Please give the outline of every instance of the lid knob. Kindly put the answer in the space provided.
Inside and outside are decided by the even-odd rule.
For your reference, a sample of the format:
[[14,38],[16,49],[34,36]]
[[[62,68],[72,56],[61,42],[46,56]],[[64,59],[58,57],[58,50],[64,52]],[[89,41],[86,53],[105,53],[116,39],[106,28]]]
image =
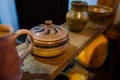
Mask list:
[[47,25],[51,25],[52,24],[52,20],[45,20],[45,24]]

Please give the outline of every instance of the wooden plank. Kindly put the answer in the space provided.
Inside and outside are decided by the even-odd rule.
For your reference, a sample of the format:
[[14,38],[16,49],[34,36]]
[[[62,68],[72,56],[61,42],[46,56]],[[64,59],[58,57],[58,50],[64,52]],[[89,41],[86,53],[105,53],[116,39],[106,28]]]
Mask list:
[[[69,31],[68,27],[66,23],[61,25],[61,26],[66,28],[68,31],[69,36],[70,40],[70,44],[65,53],[62,54],[56,57],[48,58],[43,58],[39,57],[29,54],[24,61],[24,66],[22,68],[24,72],[24,74],[22,80],[26,80],[26,77],[30,76],[28,77],[31,79],[39,79],[48,80],[52,80],[67,66],[81,51],[95,39],[98,35],[102,33],[101,30],[103,30],[104,26],[104,24],[98,24],[90,22],[89,22],[85,28],[82,32],[76,33]],[[18,53],[20,54],[27,48],[26,44],[22,44],[18,46],[17,45]]]

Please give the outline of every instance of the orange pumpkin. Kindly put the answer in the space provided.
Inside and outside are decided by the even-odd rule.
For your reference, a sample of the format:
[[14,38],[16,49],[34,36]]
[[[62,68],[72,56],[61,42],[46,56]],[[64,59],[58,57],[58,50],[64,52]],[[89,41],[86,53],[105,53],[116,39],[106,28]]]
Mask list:
[[101,66],[104,62],[107,56],[108,50],[108,42],[107,38],[103,35],[102,34],[100,35],[89,45],[87,45],[89,46],[85,48],[77,57],[78,60],[82,66],[89,68],[97,68]]

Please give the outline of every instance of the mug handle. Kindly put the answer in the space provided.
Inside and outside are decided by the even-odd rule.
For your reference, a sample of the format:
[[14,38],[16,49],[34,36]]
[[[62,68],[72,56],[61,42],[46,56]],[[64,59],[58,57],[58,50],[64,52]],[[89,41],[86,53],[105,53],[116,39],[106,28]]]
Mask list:
[[32,33],[28,30],[24,29],[19,29],[21,30],[16,31],[14,35],[14,39],[15,39],[19,36],[24,34],[28,34],[29,35],[31,39],[31,43],[24,52],[20,55],[19,56],[23,61],[28,54],[29,54],[32,49],[34,45],[34,37]]

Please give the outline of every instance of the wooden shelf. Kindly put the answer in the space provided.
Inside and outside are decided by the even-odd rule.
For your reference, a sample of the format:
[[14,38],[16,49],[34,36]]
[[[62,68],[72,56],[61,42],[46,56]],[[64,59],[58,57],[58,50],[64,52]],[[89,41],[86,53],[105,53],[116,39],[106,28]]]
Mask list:
[[[67,65],[71,63],[74,58],[88,45],[99,35],[101,34],[109,27],[110,23],[111,20],[108,20],[110,21],[103,24],[97,24],[90,21],[88,23],[84,30],[82,32],[76,33],[69,31],[68,27],[66,23],[62,24],[61,26],[66,28],[68,31],[69,36],[70,40],[70,44],[65,53],[62,54],[56,57],[48,58],[43,58],[35,56],[30,54],[25,58],[24,62],[24,66],[22,66],[22,68],[24,72],[22,80],[31,80],[35,79],[42,80],[53,80]],[[25,43],[24,44],[20,44],[22,45],[17,46],[18,53],[21,54],[27,47]]]

